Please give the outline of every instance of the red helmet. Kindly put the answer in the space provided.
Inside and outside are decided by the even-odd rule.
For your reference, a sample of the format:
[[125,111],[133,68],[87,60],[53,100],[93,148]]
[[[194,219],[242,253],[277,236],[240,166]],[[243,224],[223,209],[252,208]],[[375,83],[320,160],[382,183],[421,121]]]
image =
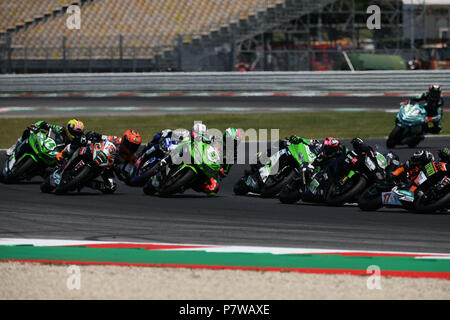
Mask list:
[[121,140],[120,151],[129,155],[131,155],[135,153],[138,149],[141,143],[142,139],[140,133],[134,130],[127,130],[124,134]]
[[328,137],[324,140],[323,145],[323,151],[325,156],[328,157],[333,157],[339,150],[340,144],[339,140],[333,137]]

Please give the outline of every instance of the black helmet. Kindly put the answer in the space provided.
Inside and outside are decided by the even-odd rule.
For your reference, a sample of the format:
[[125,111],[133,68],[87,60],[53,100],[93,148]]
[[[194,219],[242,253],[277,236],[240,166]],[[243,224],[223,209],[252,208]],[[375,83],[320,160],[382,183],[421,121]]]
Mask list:
[[400,165],[400,159],[398,155],[392,152],[388,152],[386,155],[387,164],[390,165],[396,166],[396,167]]
[[361,138],[357,137],[358,138],[354,138],[351,140],[351,144],[353,147],[354,148],[358,150],[360,148],[361,148],[364,143],[364,142]]
[[416,166],[417,165],[423,165],[429,162],[430,162],[434,161],[434,157],[432,153],[428,151],[420,150],[416,152],[415,152],[411,158],[410,160],[411,164],[412,165]]
[[441,87],[438,85],[430,85],[428,93],[431,100],[433,101],[437,101],[440,99],[442,91]]

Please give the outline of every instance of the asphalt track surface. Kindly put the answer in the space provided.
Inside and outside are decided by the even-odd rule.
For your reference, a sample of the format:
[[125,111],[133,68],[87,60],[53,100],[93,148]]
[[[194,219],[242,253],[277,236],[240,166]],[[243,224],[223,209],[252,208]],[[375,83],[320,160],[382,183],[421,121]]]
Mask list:
[[[95,115],[129,115],[130,111],[122,108],[136,107],[141,109],[132,111],[134,115],[173,113],[187,113],[186,108],[195,108],[195,112],[219,112],[221,108],[226,112],[241,112],[255,112],[254,110],[244,111],[254,107],[260,112],[293,111],[323,111],[338,108],[347,108],[355,110],[359,108],[382,109],[392,109],[398,108],[399,102],[410,97],[375,96],[371,97],[337,96],[333,97],[323,96],[303,97],[291,96],[169,96],[167,97],[69,97],[65,98],[55,97],[30,97],[24,98],[0,97],[0,117],[9,117],[33,115],[46,116],[61,116],[70,114],[72,116]],[[7,111],[6,108],[16,108],[16,111]],[[73,110],[73,108],[83,108],[83,110]]]
[[[189,191],[171,198],[150,197],[143,194],[142,189],[128,187],[121,184],[114,195],[105,195],[89,189],[84,189],[79,193],[62,196],[40,193],[39,180],[15,185],[0,185],[0,238],[28,238],[155,242],[227,245],[368,250],[377,250],[450,253],[450,214],[435,214],[431,215],[412,213],[399,209],[385,209],[371,213],[362,212],[354,204],[341,207],[329,207],[313,204],[283,205],[276,199],[262,199],[256,196],[234,196],[232,190],[233,184],[239,179],[247,165],[237,165],[223,182],[220,192],[216,197],[209,197]],[[420,146],[436,153],[437,149],[450,143],[450,138],[442,137],[433,139],[427,138]],[[400,157],[405,160],[414,150],[406,149],[396,149]],[[384,139],[369,139],[370,144],[384,145]],[[6,155],[2,152],[0,159],[2,165]]]

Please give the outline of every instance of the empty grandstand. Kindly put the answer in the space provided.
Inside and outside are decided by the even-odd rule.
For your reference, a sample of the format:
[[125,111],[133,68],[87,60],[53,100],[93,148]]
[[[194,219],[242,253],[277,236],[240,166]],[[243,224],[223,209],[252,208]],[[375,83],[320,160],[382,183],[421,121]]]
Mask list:
[[[226,71],[233,70],[236,64],[247,56],[248,63],[253,70],[293,70],[314,69],[318,59],[324,59],[321,53],[312,52],[317,59],[311,59],[311,50],[331,49],[337,52],[342,46],[330,35],[338,33],[343,24],[348,31],[341,34],[348,39],[340,42],[353,49],[362,47],[356,37],[358,28],[365,28],[365,0],[357,5],[353,0],[128,0],[0,0],[0,72],[141,71],[176,70],[191,71],[201,71],[205,70]],[[66,24],[69,15],[66,10],[73,4],[80,8],[80,29],[69,29]],[[286,40],[282,52],[277,52],[271,44],[276,44],[274,33],[281,32]],[[386,7],[383,12],[399,12],[399,0],[377,0],[381,5],[396,3],[397,7]],[[335,63],[317,68],[338,68],[340,63]],[[333,41],[330,46],[323,46],[322,40]],[[400,36],[398,25],[395,29],[397,42]],[[389,18],[391,24],[401,21]],[[355,14],[360,14],[361,19],[355,19]],[[339,12],[347,16],[338,17]],[[294,46],[295,51],[289,51]]]

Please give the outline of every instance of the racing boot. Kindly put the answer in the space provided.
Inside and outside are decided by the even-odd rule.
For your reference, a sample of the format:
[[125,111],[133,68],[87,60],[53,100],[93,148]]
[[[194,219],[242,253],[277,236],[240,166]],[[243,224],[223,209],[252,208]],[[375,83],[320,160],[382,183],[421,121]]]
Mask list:
[[[115,192],[117,188],[117,184],[113,182],[107,181],[109,182],[93,180],[87,183],[86,186],[92,189],[100,191],[105,194],[111,194]],[[79,191],[82,189],[80,188],[77,190]]]
[[205,184],[203,191],[205,193],[209,196],[213,196],[217,194],[217,193],[220,189],[220,185],[218,181],[215,179],[211,177],[209,183]]

